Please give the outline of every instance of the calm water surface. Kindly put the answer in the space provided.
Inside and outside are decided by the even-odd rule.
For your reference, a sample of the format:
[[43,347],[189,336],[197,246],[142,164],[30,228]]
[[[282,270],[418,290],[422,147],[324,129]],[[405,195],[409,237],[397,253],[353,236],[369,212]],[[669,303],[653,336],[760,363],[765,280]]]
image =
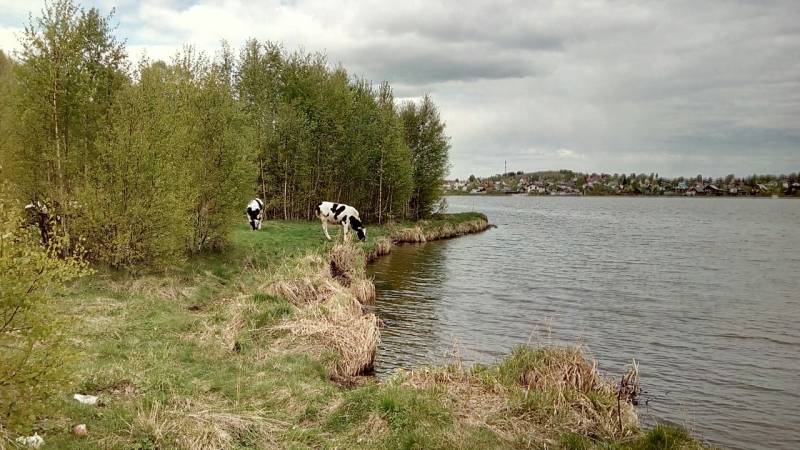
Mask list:
[[446,362],[455,351],[465,362],[493,362],[516,346],[530,342],[583,343],[606,373],[618,376],[633,357],[638,361],[649,404],[639,410],[646,421],[667,421],[686,425],[702,438],[729,448],[800,448],[800,200],[647,198],[457,197],[448,198],[451,212],[474,210],[485,212],[498,228],[479,235],[415,246],[398,247],[369,267],[378,289],[377,314],[390,322],[382,331],[382,342],[376,364],[381,376],[399,368]]

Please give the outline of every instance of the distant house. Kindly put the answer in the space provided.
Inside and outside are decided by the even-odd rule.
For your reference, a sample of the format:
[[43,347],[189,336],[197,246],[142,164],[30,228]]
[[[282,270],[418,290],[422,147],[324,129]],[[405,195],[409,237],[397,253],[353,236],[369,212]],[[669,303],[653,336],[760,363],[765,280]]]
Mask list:
[[784,194],[788,196],[792,196],[797,195],[800,191],[800,182],[794,182],[790,184],[789,183],[784,193]]
[[752,194],[755,195],[760,195],[760,194],[769,192],[769,187],[763,184],[757,184],[752,187]]
[[703,185],[702,184],[698,184],[694,186],[689,188],[685,191],[684,195],[689,196],[703,196],[707,195],[707,193]]
[[546,189],[543,183],[538,182],[528,185],[526,189],[529,194],[542,194],[546,192]]
[[709,185],[704,186],[704,190],[707,195],[714,195],[719,196],[724,195],[725,191],[712,184],[707,184]]

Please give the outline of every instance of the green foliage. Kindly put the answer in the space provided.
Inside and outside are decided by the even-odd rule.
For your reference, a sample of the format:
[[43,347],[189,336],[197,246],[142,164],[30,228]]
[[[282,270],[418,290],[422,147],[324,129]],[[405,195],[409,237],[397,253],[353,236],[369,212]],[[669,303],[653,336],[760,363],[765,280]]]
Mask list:
[[657,425],[645,434],[634,441],[621,446],[623,449],[638,450],[661,450],[684,449],[700,449],[704,447],[701,444],[692,438],[685,428],[667,425]]
[[17,62],[0,53],[0,171],[11,180],[21,201],[44,201],[52,215],[62,217],[60,231],[65,236],[65,255],[79,242],[85,243],[90,260],[117,268],[164,267],[190,254],[224,246],[247,201],[256,194],[266,201],[266,215],[292,219],[311,219],[317,202],[327,200],[351,204],[360,210],[362,220],[379,221],[428,216],[441,195],[439,180],[447,169],[447,137],[429,96],[417,107],[410,103],[398,112],[390,86],[350,77],[342,67],[332,68],[322,55],[285,51],[277,44],[249,41],[237,58],[226,43],[213,60],[187,46],[168,63],[143,60],[132,72],[123,47],[112,34],[111,16],[103,16],[95,9],[84,10],[70,0],[59,0],[47,5],[39,18],[32,18],[22,37]]
[[76,197],[81,207],[81,213],[76,220],[76,227],[84,238],[92,259],[116,267],[130,267],[143,264],[164,264],[180,257],[191,230],[184,214],[181,178],[181,134],[175,123],[177,108],[171,100],[174,96],[163,79],[170,74],[162,67],[141,68],[140,82],[121,91],[109,113],[111,122],[98,140],[98,156],[92,163],[92,168],[84,185],[76,191]]
[[184,210],[192,225],[192,232],[189,242],[189,251],[218,248],[225,244],[232,226],[241,221],[240,216],[255,179],[250,162],[250,144],[252,140],[244,112],[233,96],[228,62],[233,59],[227,47],[214,63],[209,64],[201,57],[195,57],[189,52],[185,53],[178,71],[187,100],[187,110],[182,116],[185,122],[180,125],[186,128],[186,139],[180,165],[184,172],[182,201],[187,203],[188,211]]
[[20,64],[16,68],[15,99],[14,106],[16,110],[12,123],[13,139],[6,164],[14,170],[15,182],[29,199],[52,199],[67,206],[72,190],[83,183],[97,154],[96,137],[103,127],[107,112],[117,91],[129,81],[125,73],[126,58],[124,47],[113,37],[109,17],[102,17],[96,9],[85,11],[69,0],[58,0],[45,6],[41,17],[33,18],[21,36]]
[[438,110],[427,94],[419,105],[412,102],[405,103],[400,113],[406,143],[411,150],[414,187],[409,205],[411,216],[416,219],[427,217],[436,210],[437,203],[442,197],[442,180],[448,171],[448,154],[450,147],[448,138],[444,133],[444,124],[440,119]]
[[404,217],[413,185],[410,151],[403,138],[403,129],[390,87],[385,82],[376,89],[366,80],[351,79],[342,67],[331,69],[323,56],[300,53],[288,53],[275,44],[253,41],[248,42],[241,53],[236,76],[236,90],[254,130],[255,162],[258,169],[257,191],[267,202],[268,215],[286,219],[311,218],[316,204],[323,199],[353,204],[361,213],[362,219],[382,222],[387,216]]
[[53,241],[48,249],[40,245],[37,229],[27,226],[21,214],[22,208],[19,203],[9,198],[7,186],[3,185],[0,189],[0,346],[3,350],[0,355],[0,430],[3,423],[12,424],[27,423],[37,411],[33,406],[54,388],[53,384],[63,376],[60,370],[67,353],[63,337],[68,325],[64,319],[55,315],[53,305],[60,300],[56,295],[66,282],[87,273],[86,265],[78,259],[58,259],[60,241]]

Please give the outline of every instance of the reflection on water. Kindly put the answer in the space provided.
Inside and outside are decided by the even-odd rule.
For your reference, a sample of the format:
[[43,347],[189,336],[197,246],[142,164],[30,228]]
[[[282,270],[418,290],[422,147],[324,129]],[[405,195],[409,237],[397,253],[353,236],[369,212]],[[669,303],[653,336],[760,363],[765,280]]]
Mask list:
[[641,412],[649,420],[665,420],[687,424],[703,438],[734,448],[796,448],[800,442],[800,326],[800,283],[796,274],[800,263],[800,202],[761,200],[507,197],[503,198],[456,197],[448,199],[452,210],[478,209],[500,228],[478,235],[417,246],[395,247],[392,253],[369,266],[378,288],[377,314],[388,322],[375,365],[379,374],[445,360],[456,346],[463,361],[493,362],[519,344],[551,338],[554,343],[584,343],[606,371],[617,373],[632,358],[637,358],[651,401]]
[[[381,298],[378,313],[387,326],[381,330],[382,339],[388,343],[395,342],[403,344],[389,347],[383,345],[379,350],[376,366],[384,370],[389,367],[413,366],[420,361],[437,360],[444,355],[437,353],[441,347],[443,324],[439,322],[440,313],[437,300],[440,296],[439,290],[445,279],[444,271],[446,263],[442,245],[407,245],[393,248],[392,253],[383,257],[379,263],[370,268]],[[432,340],[436,340],[438,345],[431,345]]]

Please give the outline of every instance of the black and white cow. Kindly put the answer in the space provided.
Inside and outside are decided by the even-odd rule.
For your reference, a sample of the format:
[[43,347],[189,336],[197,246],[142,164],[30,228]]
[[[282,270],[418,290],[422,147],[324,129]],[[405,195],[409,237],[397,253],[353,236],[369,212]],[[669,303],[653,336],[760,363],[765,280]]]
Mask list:
[[257,198],[250,201],[246,209],[246,214],[252,230],[260,230],[261,228],[263,217],[263,201]]
[[356,233],[360,241],[366,240],[366,231],[359,217],[359,213],[354,207],[346,205],[325,201],[316,206],[316,215],[321,220],[324,233],[327,239],[331,240],[328,230],[328,224],[338,224],[342,226],[342,234],[343,240],[347,240],[349,228],[352,228]]

